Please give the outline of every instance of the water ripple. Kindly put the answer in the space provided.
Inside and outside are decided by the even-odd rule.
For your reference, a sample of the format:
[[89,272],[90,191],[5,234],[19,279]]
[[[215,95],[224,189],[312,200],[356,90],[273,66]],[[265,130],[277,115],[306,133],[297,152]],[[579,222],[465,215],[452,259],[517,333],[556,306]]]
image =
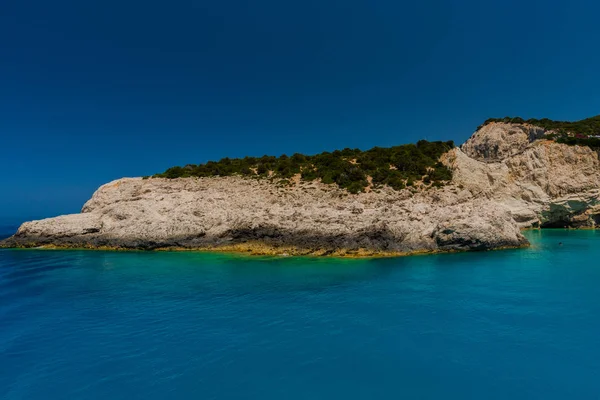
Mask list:
[[535,246],[525,250],[373,260],[287,259],[253,259],[194,253],[121,253],[80,251],[0,250],[0,399],[19,399],[194,398],[213,399],[400,398],[577,399],[594,398],[600,391],[597,334],[600,330],[600,295],[597,289],[600,279],[598,233],[561,231],[530,235]]

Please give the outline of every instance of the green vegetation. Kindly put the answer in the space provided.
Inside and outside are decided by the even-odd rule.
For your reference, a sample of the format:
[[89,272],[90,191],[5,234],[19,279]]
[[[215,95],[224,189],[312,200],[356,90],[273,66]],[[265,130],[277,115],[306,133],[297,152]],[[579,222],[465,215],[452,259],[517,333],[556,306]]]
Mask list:
[[589,137],[571,136],[567,134],[560,134],[556,135],[549,135],[549,138],[554,139],[556,142],[570,145],[574,145],[587,146],[594,149],[600,149],[600,137]]
[[454,142],[430,142],[422,140],[416,143],[386,148],[376,147],[366,151],[348,148],[331,152],[326,152],[311,156],[296,154],[289,156],[283,155],[279,157],[272,156],[250,157],[235,159],[226,158],[197,165],[176,166],[154,176],[168,178],[192,177],[227,176],[237,175],[241,176],[271,178],[277,180],[281,184],[289,184],[289,180],[295,175],[300,174],[302,180],[309,181],[318,179],[327,184],[336,184],[352,193],[363,192],[368,185],[370,178],[374,188],[387,185],[397,190],[413,185],[417,180],[438,187],[452,178],[451,171],[439,162],[440,156],[454,147]]
[[485,121],[483,126],[493,122],[518,123],[526,123],[544,128],[543,129],[556,132],[547,137],[561,143],[572,145],[582,145],[594,148],[600,148],[600,115],[593,117],[578,121],[571,122],[565,121],[554,121],[546,118],[542,119],[531,119],[525,120],[519,117],[491,118]]

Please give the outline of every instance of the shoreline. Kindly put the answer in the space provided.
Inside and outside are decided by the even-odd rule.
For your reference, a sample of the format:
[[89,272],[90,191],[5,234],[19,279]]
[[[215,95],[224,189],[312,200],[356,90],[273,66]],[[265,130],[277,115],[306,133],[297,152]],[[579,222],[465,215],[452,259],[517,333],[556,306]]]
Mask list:
[[336,250],[316,249],[317,250],[286,247],[273,247],[258,243],[251,244],[245,243],[241,244],[210,247],[187,248],[183,247],[167,247],[151,249],[129,248],[106,246],[85,246],[53,245],[31,246],[0,247],[0,249],[27,250],[74,250],[120,252],[132,252],[155,253],[179,252],[225,254],[253,257],[299,257],[322,258],[362,259],[393,258],[410,256],[465,253],[477,253],[501,250],[510,250],[527,248],[531,246],[530,242],[517,246],[505,246],[483,250],[458,250],[454,249],[444,250],[426,250],[428,249],[401,252],[397,251],[380,251],[364,249],[352,250],[340,249]]
[[[471,253],[477,253],[501,250],[512,250],[530,248],[532,243],[528,242],[517,246],[502,246],[481,250],[464,250],[450,249],[446,250],[432,249],[425,249],[409,251],[385,251],[362,248],[352,250],[348,249],[311,249],[288,246],[275,247],[261,242],[250,242],[234,244],[199,247],[160,247],[149,249],[141,248],[110,246],[86,246],[49,244],[37,246],[33,245],[9,246],[0,246],[0,250],[57,250],[61,251],[74,250],[118,252],[164,253],[171,252],[206,253],[248,257],[299,257],[322,258],[357,259],[370,259],[433,255],[442,254]],[[521,228],[520,232],[565,231],[591,231],[600,230],[598,227],[584,226],[582,227],[547,228],[535,227]]]

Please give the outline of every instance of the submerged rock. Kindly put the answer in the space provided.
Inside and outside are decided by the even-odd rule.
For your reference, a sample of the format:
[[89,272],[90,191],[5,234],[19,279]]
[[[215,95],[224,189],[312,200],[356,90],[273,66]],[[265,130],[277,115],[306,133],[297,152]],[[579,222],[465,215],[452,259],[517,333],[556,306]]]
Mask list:
[[376,255],[447,251],[484,250],[528,245],[521,232],[522,228],[553,226],[593,227],[600,222],[600,182],[598,154],[588,147],[570,146],[545,140],[543,130],[523,124],[492,123],[481,128],[461,147],[444,154],[441,161],[453,170],[453,180],[445,186],[396,191],[388,187],[355,196],[333,185],[302,181],[282,187],[263,180],[238,177],[188,178],[168,179],[123,178],[101,186],[84,206],[81,213],[24,223],[14,236],[0,243],[3,247],[30,247],[45,246],[136,249],[213,249],[247,251],[262,254],[278,253],[295,254]]

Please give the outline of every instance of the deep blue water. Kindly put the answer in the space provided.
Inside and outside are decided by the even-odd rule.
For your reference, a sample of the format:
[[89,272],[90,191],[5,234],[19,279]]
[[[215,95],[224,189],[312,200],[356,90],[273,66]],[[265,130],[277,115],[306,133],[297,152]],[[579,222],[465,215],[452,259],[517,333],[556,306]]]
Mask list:
[[533,242],[531,249],[373,260],[342,260],[299,258],[244,258],[213,254],[26,250],[0,250],[0,398],[8,400],[25,399],[379,399],[599,399],[600,389],[600,231],[547,231],[527,233]]

